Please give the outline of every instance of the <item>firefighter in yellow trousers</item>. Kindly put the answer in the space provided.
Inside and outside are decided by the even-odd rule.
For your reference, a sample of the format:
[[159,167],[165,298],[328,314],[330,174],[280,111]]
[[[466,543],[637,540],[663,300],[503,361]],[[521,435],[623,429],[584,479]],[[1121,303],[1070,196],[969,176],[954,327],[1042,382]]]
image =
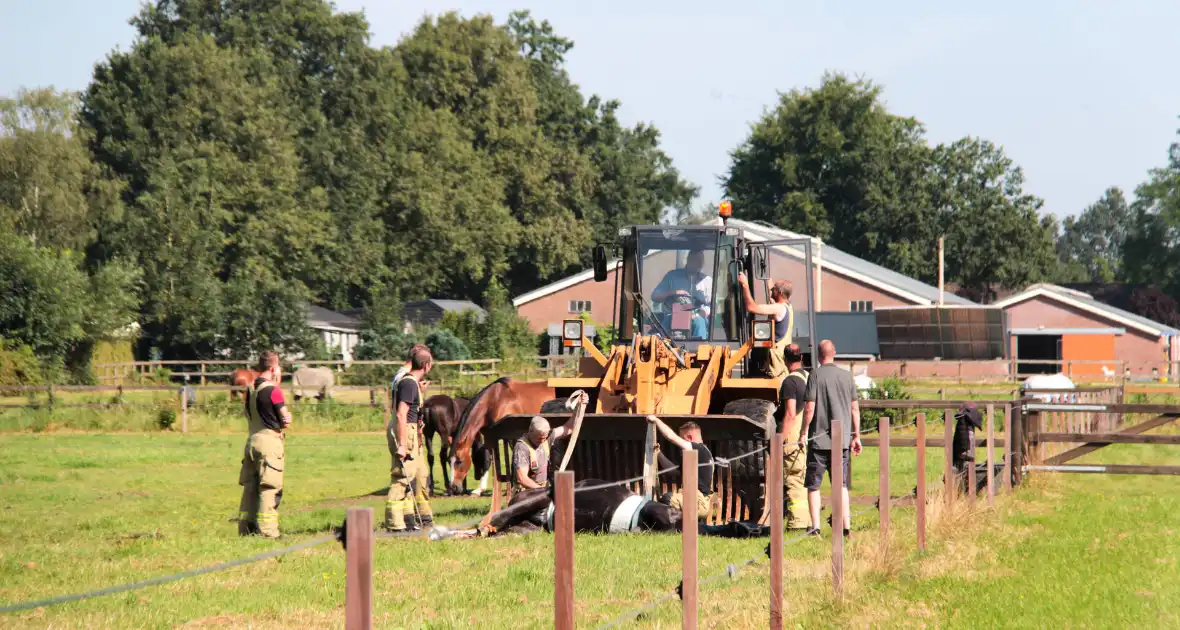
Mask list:
[[433,523],[432,510],[426,494],[428,479],[427,461],[421,436],[422,380],[432,367],[432,357],[428,349],[422,347],[411,353],[411,364],[409,372],[396,383],[393,394],[393,415],[387,427],[386,436],[392,460],[390,489],[387,496],[384,527],[395,532],[431,527]]
[[245,447],[239,481],[243,488],[239,518],[239,535],[260,535],[270,538],[279,538],[278,507],[282,496],[284,467],[284,431],[291,423],[291,414],[285,403],[282,392],[278,385],[281,381],[281,369],[278,356],[270,351],[262,353],[257,367],[258,377],[248,388],[245,407],[250,434]]
[[784,506],[786,510],[786,528],[791,529],[805,530],[811,526],[805,485],[806,459],[806,445],[801,440],[801,430],[804,411],[806,387],[809,375],[802,367],[802,353],[799,345],[791,343],[784,350],[784,361],[789,372],[780,387],[780,416],[779,421],[784,443],[784,460],[783,473],[786,490]]

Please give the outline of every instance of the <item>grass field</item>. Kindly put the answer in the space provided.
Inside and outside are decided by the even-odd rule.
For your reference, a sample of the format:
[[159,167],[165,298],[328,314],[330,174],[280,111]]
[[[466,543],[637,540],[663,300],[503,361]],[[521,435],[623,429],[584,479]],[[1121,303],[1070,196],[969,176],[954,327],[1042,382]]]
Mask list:
[[[787,547],[787,627],[1174,627],[1180,624],[1180,520],[1180,495],[1169,477],[1041,476],[990,511],[932,507],[929,551],[915,552],[912,509],[894,509],[895,540],[887,553],[878,549],[876,511],[855,505],[854,537],[849,544],[847,597],[839,603],[830,596],[830,540],[802,540]],[[286,540],[241,539],[236,536],[237,478],[243,435],[225,432],[235,420],[198,422],[190,435],[156,431],[109,434],[55,430],[51,420],[41,431],[0,434],[0,605],[140,580],[233,559],[320,536],[341,521],[347,505],[366,505],[381,513],[389,459],[383,438],[359,420],[351,433],[306,413],[288,441],[288,471],[280,521]],[[378,540],[375,562],[375,621],[385,628],[549,627],[552,619],[552,538],[544,533],[487,540]],[[282,557],[146,589],[0,617],[0,627],[343,627],[344,553],[331,543]],[[679,582],[679,537],[659,535],[578,536],[576,585],[579,626],[597,625],[669,591]],[[766,623],[767,562],[764,557],[731,582],[724,580],[702,587],[701,627],[745,628]],[[707,538],[700,545],[702,579],[762,552],[766,539],[735,541]],[[1110,463],[1180,463],[1180,448],[1128,444],[1105,448],[1086,459]],[[437,499],[434,504],[439,522],[458,523],[480,515],[487,507],[486,499]],[[877,452],[869,448],[854,464],[854,494],[875,492]],[[914,484],[914,449],[896,449],[891,479],[896,494]],[[673,597],[632,627],[678,627],[679,602]],[[928,474],[933,488],[941,475],[940,451],[928,453]]]

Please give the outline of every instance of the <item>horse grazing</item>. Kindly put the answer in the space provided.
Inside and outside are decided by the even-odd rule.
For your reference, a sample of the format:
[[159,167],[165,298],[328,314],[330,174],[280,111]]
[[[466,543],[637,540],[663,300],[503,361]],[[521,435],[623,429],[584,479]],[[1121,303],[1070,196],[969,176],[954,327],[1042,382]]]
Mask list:
[[[236,369],[231,372],[230,377],[230,385],[233,387],[250,387],[259,376],[259,372],[251,369]],[[230,399],[235,400],[240,392],[236,390],[230,390]]]
[[[460,493],[461,485],[473,463],[473,450],[485,451],[480,434],[482,430],[508,415],[541,413],[544,405],[555,398],[555,389],[542,382],[523,382],[507,377],[503,377],[488,385],[473,397],[461,416],[451,450],[452,479],[450,487],[452,493]],[[565,401],[553,401],[560,406]]]
[[[423,432],[428,461],[428,486],[430,494],[434,495],[434,479],[433,474],[434,460],[433,440],[436,433],[440,438],[439,456],[445,487],[450,494],[450,476],[448,472],[450,450],[459,426],[460,417],[468,405],[468,400],[464,398],[454,398],[440,394],[428,398],[423,405],[422,410]],[[476,461],[476,476],[480,477],[487,466],[479,466],[484,461]]]

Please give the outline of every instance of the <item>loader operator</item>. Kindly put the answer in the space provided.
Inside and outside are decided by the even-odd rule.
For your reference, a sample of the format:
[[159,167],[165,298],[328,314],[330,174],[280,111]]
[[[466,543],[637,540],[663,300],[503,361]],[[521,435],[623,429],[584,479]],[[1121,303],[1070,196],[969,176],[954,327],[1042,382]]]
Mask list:
[[793,309],[789,302],[792,294],[792,283],[785,280],[774,281],[769,288],[770,304],[760,304],[754,299],[744,272],[739,272],[738,281],[743,290],[747,312],[757,315],[771,315],[774,319],[774,344],[769,353],[766,370],[770,378],[780,380],[788,374],[788,366],[784,358],[786,347],[792,342],[793,318]]
[[276,538],[280,536],[277,510],[282,496],[284,467],[284,429],[290,426],[292,418],[280,388],[282,372],[278,355],[272,351],[262,352],[257,366],[258,378],[248,386],[245,408],[250,433],[245,448],[238,483],[243,486],[239,518],[239,536],[260,534],[268,538]]
[[426,495],[428,476],[425,453],[420,435],[422,401],[421,387],[422,379],[432,368],[432,357],[428,349],[419,349],[411,354],[411,370],[398,382],[394,397],[394,412],[386,430],[387,443],[392,457],[390,489],[387,496],[384,528],[396,532],[431,527],[433,523],[431,506]]
[[[693,250],[687,254],[685,267],[669,271],[655,288],[651,296],[652,303],[674,304],[686,308],[691,312],[690,329],[689,335],[691,339],[702,340],[708,338],[708,317],[711,304],[713,277],[705,272],[705,252],[701,250]],[[672,307],[668,306],[660,322],[665,328],[670,330],[673,323]]]

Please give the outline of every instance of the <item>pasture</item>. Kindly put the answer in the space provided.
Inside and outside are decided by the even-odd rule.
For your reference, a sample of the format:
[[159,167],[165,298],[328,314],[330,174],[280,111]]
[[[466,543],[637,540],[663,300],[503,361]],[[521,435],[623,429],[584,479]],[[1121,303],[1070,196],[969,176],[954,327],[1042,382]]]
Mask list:
[[[234,520],[240,489],[235,482],[243,439],[233,412],[193,417],[189,435],[140,429],[110,435],[65,428],[64,418],[0,436],[0,605],[93,589],[214,564],[320,536],[339,524],[348,505],[367,505],[380,515],[388,476],[388,458],[376,411],[349,407],[345,430],[332,408],[308,409],[288,441],[288,472],[281,511],[282,542],[237,538]],[[1168,477],[1039,476],[1011,496],[1000,498],[997,510],[931,507],[929,550],[915,552],[912,509],[894,508],[894,541],[888,553],[879,551],[875,509],[853,504],[854,534],[847,551],[847,598],[837,603],[830,594],[830,539],[803,539],[786,547],[787,627],[935,626],[940,627],[1161,627],[1179,624],[1180,585],[1173,579],[1180,567],[1179,495]],[[343,627],[344,555],[338,544],[330,543],[278,558],[171,583],[79,602],[0,616],[0,627]],[[374,569],[376,626],[389,628],[550,627],[552,618],[552,536],[543,533],[486,540],[377,540]],[[660,535],[577,536],[576,596],[579,626],[594,627],[674,589],[679,580],[680,538]],[[756,564],[701,588],[702,626],[744,628],[766,623],[767,561],[763,556]],[[701,579],[761,553],[767,540],[700,539]],[[1174,446],[1115,445],[1090,456],[1104,462],[1180,463]],[[436,519],[445,525],[468,521],[487,510],[485,498],[436,498]],[[854,461],[854,495],[875,492],[877,456],[872,448]],[[895,493],[910,490],[915,482],[913,449],[897,449],[891,479]],[[678,627],[679,602],[673,596],[631,627]],[[11,432],[48,411],[5,410],[0,425]],[[930,449],[927,466],[932,489],[942,474],[941,451]]]

